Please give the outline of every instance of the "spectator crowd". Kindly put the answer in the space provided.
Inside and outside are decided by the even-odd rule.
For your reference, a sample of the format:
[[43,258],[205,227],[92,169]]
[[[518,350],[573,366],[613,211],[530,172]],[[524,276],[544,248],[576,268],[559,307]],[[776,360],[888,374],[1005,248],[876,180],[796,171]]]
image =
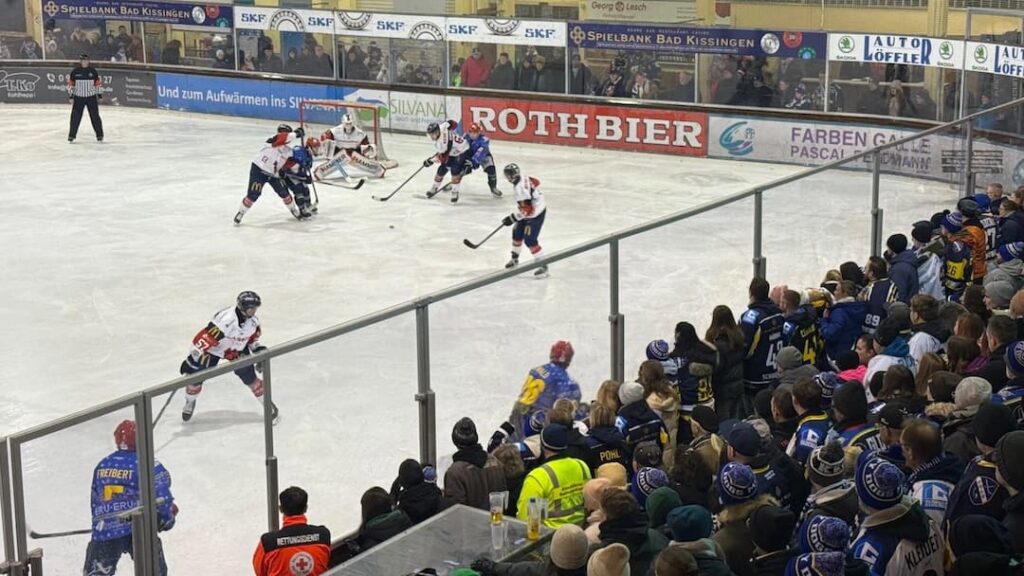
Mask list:
[[362,523],[357,533],[331,552],[332,564],[353,557],[457,503],[488,511],[490,493],[509,492],[505,515],[526,519],[529,506],[546,505],[544,524],[555,533],[543,557],[520,562],[495,562],[484,550],[464,573],[485,575],[596,575],[715,576],[1019,574],[1024,550],[1024,276],[1024,187],[1005,197],[1001,185],[992,182],[984,193],[971,196],[887,239],[885,253],[828,270],[819,286],[800,289],[754,277],[748,286],[749,305],[738,317],[726,305],[716,307],[703,338],[689,321],[678,322],[671,338],[650,341],[635,379],[603,382],[588,403],[570,373],[575,350],[568,341],[553,344],[548,363],[531,370],[509,418],[485,442],[472,418],[460,418],[451,431],[454,460],[438,486],[434,464],[404,460],[390,489],[371,487],[362,497]]

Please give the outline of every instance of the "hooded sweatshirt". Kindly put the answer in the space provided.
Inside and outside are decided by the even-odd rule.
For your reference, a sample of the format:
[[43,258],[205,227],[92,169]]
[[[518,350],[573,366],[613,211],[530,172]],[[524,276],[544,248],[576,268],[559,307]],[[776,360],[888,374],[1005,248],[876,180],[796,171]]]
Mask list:
[[899,301],[909,304],[912,297],[919,293],[919,279],[917,267],[918,264],[915,252],[911,250],[905,250],[894,256],[890,262],[890,278],[897,288]]
[[849,297],[838,301],[829,309],[828,316],[820,319],[821,334],[825,341],[826,352],[831,360],[835,360],[842,352],[853,349],[856,342],[862,332],[862,328],[868,309],[867,303]]
[[950,336],[949,331],[944,328],[940,320],[937,319],[912,326],[911,330],[913,333],[908,343],[910,354],[917,364],[926,353],[938,353],[943,350],[944,344]]
[[408,459],[400,465],[398,478],[393,483],[390,494],[398,510],[405,512],[413,524],[417,524],[437,513],[440,509],[442,492],[435,484],[425,482],[422,466],[414,460]]
[[852,556],[868,563],[871,576],[922,576],[944,573],[944,544],[936,526],[918,504],[905,497],[902,502],[884,510],[873,511],[864,520],[852,547]]
[[950,495],[960,478],[964,470],[964,466],[956,456],[949,452],[945,452],[914,470],[907,480],[908,492],[919,502],[921,507],[936,524],[940,525],[945,515]]
[[909,345],[904,337],[901,335],[895,338],[890,344],[883,349],[881,353],[873,357],[869,362],[865,377],[864,382],[870,382],[874,374],[880,371],[884,372],[890,367],[894,365],[902,365],[908,368],[912,373],[916,374],[917,365],[914,359],[910,354],[910,349]]

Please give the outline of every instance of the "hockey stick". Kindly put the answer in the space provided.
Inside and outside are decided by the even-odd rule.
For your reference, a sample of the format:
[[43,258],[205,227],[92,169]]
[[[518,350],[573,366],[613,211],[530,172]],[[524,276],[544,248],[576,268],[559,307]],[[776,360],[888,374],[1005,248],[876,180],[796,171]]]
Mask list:
[[153,427],[155,428],[165,411],[176,394],[179,389],[174,389],[170,394],[168,398],[154,419],[153,423]]
[[495,235],[506,225],[502,223],[478,243],[474,243],[467,239],[463,240],[464,245],[471,249],[477,249]]
[[394,196],[409,182],[421,171],[428,166],[422,165],[420,167],[392,192],[386,196],[380,197],[372,196],[372,198],[379,201],[384,202],[388,200]]
[[310,183],[314,198],[314,207],[318,207],[319,201],[317,190],[315,184],[315,180],[311,180]]
[[61,532],[44,533],[40,533],[33,530],[29,532],[29,536],[34,540],[69,536],[90,534],[93,529],[89,529],[73,530]]
[[343,188],[347,189],[356,190],[362,187],[366,180],[365,178],[360,178],[356,183],[352,185],[348,185],[340,181],[338,182],[334,182],[325,180],[321,180],[322,184],[330,186]]

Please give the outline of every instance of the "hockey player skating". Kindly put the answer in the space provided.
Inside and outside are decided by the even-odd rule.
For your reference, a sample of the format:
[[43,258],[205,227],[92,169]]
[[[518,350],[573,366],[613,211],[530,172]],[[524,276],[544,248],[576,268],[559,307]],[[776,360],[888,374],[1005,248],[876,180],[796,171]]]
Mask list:
[[[94,470],[91,491],[92,528],[91,539],[87,549],[83,575],[88,576],[111,576],[115,574],[118,563],[123,554],[132,554],[132,524],[129,512],[140,508],[139,465],[136,449],[136,423],[131,420],[124,420],[115,428],[114,435],[117,450],[101,460]],[[158,532],[173,529],[178,510],[170,490],[172,478],[162,464],[156,461],[153,473],[157,510]],[[167,570],[161,541],[158,537],[155,542],[160,576],[166,576]]]
[[488,185],[491,193],[496,197],[501,197],[502,193],[497,187],[496,167],[489,148],[490,141],[483,133],[481,127],[476,123],[472,123],[467,132],[467,137],[470,147],[470,159],[473,171],[482,167],[487,176]]
[[386,173],[386,168],[382,162],[378,161],[376,148],[370,141],[366,133],[355,124],[351,115],[346,113],[342,117],[341,123],[337,126],[326,131],[321,135],[320,139],[324,147],[324,155],[328,160],[316,168],[313,176],[318,180],[328,179],[336,174],[346,178],[350,175],[344,166],[359,168],[362,172],[381,179]]
[[430,191],[426,194],[428,198],[432,198],[442,189],[441,184],[445,175],[451,170],[451,181],[449,185],[451,194],[450,201],[455,204],[458,200],[462,177],[466,170],[467,164],[471,166],[469,142],[456,131],[457,122],[453,120],[448,120],[440,124],[432,122],[428,126],[426,132],[435,145],[435,154],[423,162],[423,167],[429,167],[435,163],[438,164],[433,185]]
[[319,153],[321,142],[315,137],[309,137],[303,145],[294,147],[291,157],[287,159],[281,172],[282,178],[293,195],[299,210],[301,219],[309,218],[318,209],[310,202],[310,191],[308,184],[312,182],[311,170],[314,156]]
[[[504,218],[502,222],[505,226],[513,226],[511,259],[506,263],[505,268],[513,268],[518,265],[523,242],[527,246],[534,257],[540,259],[543,255],[543,250],[539,243],[539,237],[546,215],[546,206],[539,180],[521,174],[520,168],[515,164],[509,164],[504,169],[504,174],[508,181],[514,185],[514,196],[519,210]],[[548,273],[548,267],[544,265],[535,271],[534,276],[543,277]]]
[[[217,312],[207,326],[193,338],[191,354],[181,363],[180,374],[192,374],[217,365],[222,358],[231,361],[243,355],[254,354],[267,348],[259,343],[261,333],[259,320],[256,313],[261,304],[261,299],[255,292],[245,291],[238,295],[235,306]],[[249,365],[234,372],[250,389],[255,397],[262,402],[264,393],[263,380],[257,376],[255,365]],[[202,392],[203,382],[186,387],[186,399],[182,414],[183,421],[189,421],[194,413],[197,397]],[[276,420],[278,415],[277,407],[271,404],[272,417]]]
[[290,193],[287,186],[280,177],[280,172],[293,151],[289,145],[294,139],[301,140],[304,135],[304,131],[301,127],[293,132],[292,127],[286,124],[280,124],[277,130],[277,134],[266,141],[267,145],[260,150],[251,165],[249,181],[246,196],[243,200],[234,218],[235,225],[240,224],[244,216],[261,195],[264,185],[269,183],[295,218],[301,219],[301,214]]

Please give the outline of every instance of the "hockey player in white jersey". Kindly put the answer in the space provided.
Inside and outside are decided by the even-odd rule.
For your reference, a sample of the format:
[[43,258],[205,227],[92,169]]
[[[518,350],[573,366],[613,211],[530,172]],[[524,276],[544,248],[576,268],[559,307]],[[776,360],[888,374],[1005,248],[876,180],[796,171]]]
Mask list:
[[[192,374],[217,365],[222,358],[231,361],[243,355],[258,353],[266,348],[258,342],[261,335],[260,323],[256,313],[261,304],[261,298],[253,291],[244,291],[238,295],[235,306],[217,312],[207,326],[198,332],[193,339],[191,351],[180,367],[180,374]],[[262,379],[257,375],[256,366],[249,365],[234,372],[250,389],[255,397],[262,401],[264,391]],[[203,383],[186,386],[186,399],[182,414],[183,421],[189,421],[194,413],[197,397],[202,392]],[[272,405],[271,409],[275,420],[278,414],[277,406]]]
[[[535,178],[522,175],[517,164],[508,164],[503,171],[506,178],[514,187],[514,195],[518,210],[503,219],[504,226],[513,226],[511,259],[506,263],[505,268],[513,268],[518,265],[521,250],[524,242],[535,258],[543,258],[543,250],[539,242],[539,236],[546,217],[546,205],[543,193],[540,189],[540,181]],[[536,270],[534,276],[545,277],[549,268],[545,265]]]
[[295,218],[301,219],[300,211],[288,189],[286,183],[282,181],[280,173],[293,151],[289,144],[294,140],[301,140],[305,134],[301,127],[293,131],[290,125],[282,124],[278,126],[276,135],[266,140],[266,144],[257,154],[251,165],[249,181],[246,196],[243,200],[234,218],[234,224],[240,224],[244,216],[258,199],[262,192],[264,185],[269,183]]
[[316,168],[313,176],[318,180],[323,180],[337,173],[344,177],[349,176],[344,166],[353,166],[368,174],[379,178],[383,177],[386,171],[384,164],[376,159],[377,155],[376,147],[372,144],[364,131],[355,124],[351,115],[346,113],[342,117],[341,124],[325,131],[319,139],[324,147],[324,155],[328,160]]
[[470,157],[470,144],[464,137],[457,132],[457,122],[453,120],[448,120],[440,124],[433,122],[428,125],[426,132],[435,145],[435,154],[423,162],[423,167],[428,167],[437,162],[438,166],[432,188],[426,194],[428,198],[432,198],[442,189],[441,184],[446,174],[451,170],[451,181],[449,185],[451,193],[450,203],[458,202],[462,176],[472,164]]

